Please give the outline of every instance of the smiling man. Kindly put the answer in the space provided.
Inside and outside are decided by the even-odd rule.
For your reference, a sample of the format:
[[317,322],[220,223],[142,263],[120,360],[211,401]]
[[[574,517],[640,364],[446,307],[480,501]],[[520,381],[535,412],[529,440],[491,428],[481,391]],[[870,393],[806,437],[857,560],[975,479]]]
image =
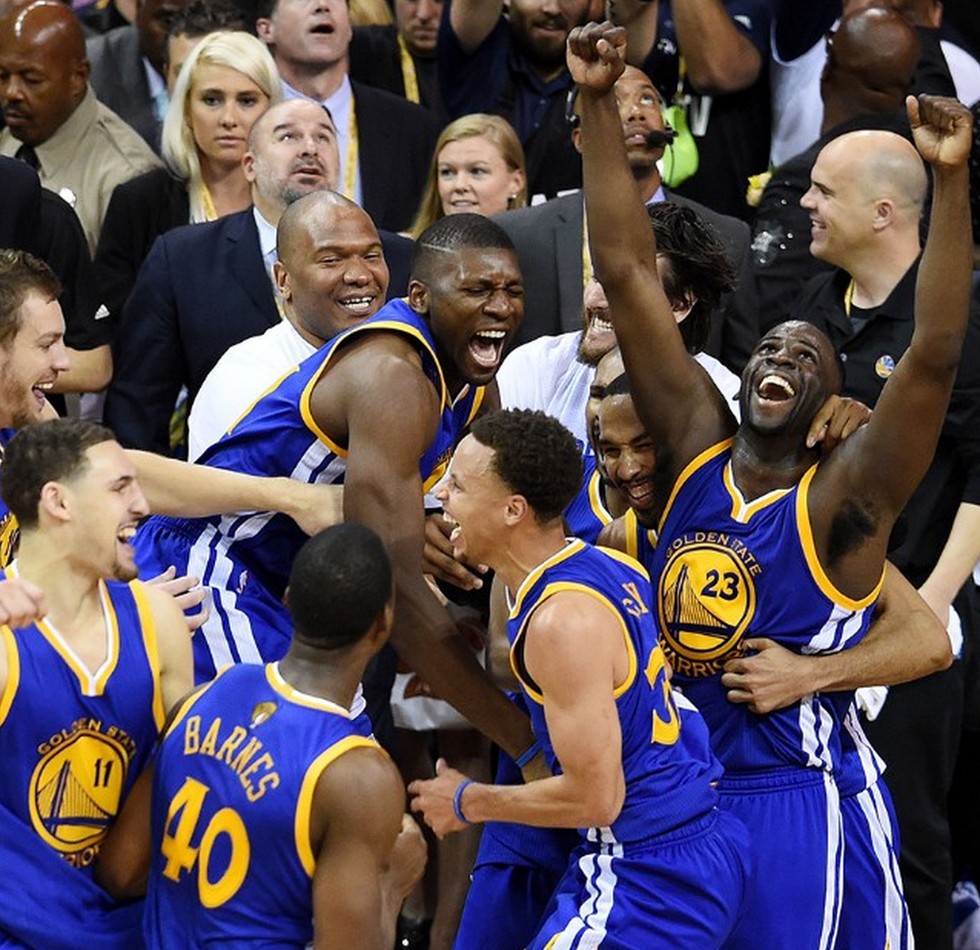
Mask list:
[[[393,647],[434,689],[504,747],[518,756],[531,744],[527,722],[491,684],[422,578],[424,528],[423,491],[440,478],[459,433],[480,410],[498,404],[494,377],[504,349],[523,315],[523,286],[512,245],[497,225],[478,215],[453,215],[440,220],[419,238],[407,300],[392,301],[374,316],[340,335],[281,380],[200,460],[207,465],[266,475],[289,475],[304,481],[344,483],[344,519],[372,526],[389,546],[395,569],[397,595]],[[263,511],[254,515],[185,523],[153,518],[140,532],[141,570],[153,572],[155,563],[201,568],[202,582],[211,588],[217,607],[194,641],[197,677],[205,680],[227,662],[275,660],[286,651],[290,622],[282,600],[290,565],[303,538],[283,519]]]
[[[341,175],[336,130],[330,115],[317,104],[301,100],[277,103],[253,124],[243,166],[252,187],[253,208],[208,223],[177,228],[159,238],[142,266],[122,317],[116,341],[116,372],[106,400],[105,418],[125,446],[170,453],[169,422],[181,386],[186,385],[192,403],[207,374],[230,347],[281,323],[282,303],[273,272],[276,259],[276,226],[288,205],[311,192],[336,188]],[[380,237],[395,278],[390,291],[403,294],[407,281],[411,242],[390,233]]]
[[[838,946],[904,946],[908,928],[889,843],[892,827],[882,802],[880,773],[849,704],[826,693],[811,693],[789,708],[761,717],[729,703],[720,675],[725,662],[742,651],[743,638],[760,632],[801,653],[838,653],[864,639],[879,592],[890,531],[933,457],[965,333],[971,266],[966,161],[971,141],[969,113],[955,101],[923,97],[908,104],[917,150],[932,167],[936,186],[929,238],[918,275],[914,342],[895,368],[869,423],[824,460],[807,432],[825,397],[840,390],[844,372],[829,338],[808,323],[781,323],[758,343],[742,376],[742,422],[738,426],[706,376],[687,354],[655,268],[656,245],[636,196],[619,131],[613,84],[624,68],[625,33],[597,24],[572,35],[568,62],[581,90],[584,165],[590,240],[597,272],[603,279],[638,414],[659,448],[658,461],[671,488],[652,569],[661,635],[678,683],[703,712],[726,774],[719,784],[723,803],[758,833],[757,880],[780,884],[755,889],[731,947],[834,947],[840,920],[851,920]],[[849,875],[841,904],[842,859],[872,840],[884,848],[861,876]],[[841,816],[843,794],[854,809]]]
[[139,916],[115,905],[92,880],[93,863],[125,797],[152,753],[167,710],[191,687],[191,660],[186,624],[171,595],[137,582],[132,537],[149,508],[137,481],[135,467],[108,430],[92,424],[59,420],[27,426],[8,446],[3,468],[3,498],[22,528],[18,557],[0,576],[32,584],[44,593],[46,618],[1,629],[0,669],[2,781],[0,785],[0,859],[7,872],[0,887],[0,938],[12,938],[15,946],[131,946]]
[[285,319],[262,334],[231,347],[210,372],[201,387],[188,421],[189,458],[193,461],[218,440],[282,374],[311,355],[329,339],[376,313],[384,303],[390,280],[380,236],[369,216],[351,201],[333,191],[319,191],[298,200],[284,212],[277,231],[277,260],[274,271]]

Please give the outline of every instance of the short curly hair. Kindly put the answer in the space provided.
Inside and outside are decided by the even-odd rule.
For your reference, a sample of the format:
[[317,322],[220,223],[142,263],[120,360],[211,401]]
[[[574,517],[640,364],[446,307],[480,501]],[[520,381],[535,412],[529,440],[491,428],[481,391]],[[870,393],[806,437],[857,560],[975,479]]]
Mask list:
[[538,523],[547,524],[559,518],[579,491],[583,475],[581,451],[574,436],[556,419],[540,411],[522,410],[503,410],[483,416],[472,425],[471,432],[477,441],[493,450],[492,470],[512,491],[523,496],[534,511]]

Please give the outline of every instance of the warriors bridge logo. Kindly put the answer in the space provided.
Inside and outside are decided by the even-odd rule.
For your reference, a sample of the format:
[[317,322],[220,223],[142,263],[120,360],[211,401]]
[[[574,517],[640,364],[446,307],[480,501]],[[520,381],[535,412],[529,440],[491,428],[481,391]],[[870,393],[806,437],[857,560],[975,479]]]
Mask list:
[[657,601],[663,645],[674,670],[683,676],[706,677],[719,673],[727,659],[739,651],[739,643],[754,614],[756,603],[756,594],[753,578],[762,568],[751,553],[739,539],[715,532],[695,532],[678,538],[670,545],[667,562],[659,580]]

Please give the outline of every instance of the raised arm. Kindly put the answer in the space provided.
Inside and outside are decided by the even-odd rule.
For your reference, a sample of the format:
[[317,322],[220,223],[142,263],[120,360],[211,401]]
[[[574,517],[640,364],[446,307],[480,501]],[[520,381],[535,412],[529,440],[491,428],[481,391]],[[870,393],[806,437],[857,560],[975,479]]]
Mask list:
[[672,0],[671,7],[679,49],[685,59],[691,85],[700,93],[717,94],[734,92],[749,87],[758,77],[762,67],[762,58],[756,46],[737,25],[720,0]]
[[202,517],[246,511],[277,511],[292,517],[306,533],[311,534],[342,521],[343,486],[309,484],[285,477],[259,477],[207,466],[188,463],[144,451],[128,450],[127,454],[136,467],[139,481],[153,513],[188,518]]
[[568,45],[568,66],[580,89],[583,164],[589,235],[593,262],[610,304],[610,314],[619,341],[638,414],[664,455],[674,475],[704,448],[732,434],[736,425],[718,390],[686,350],[669,303],[657,274],[655,237],[628,166],[613,86],[624,69],[625,32],[608,24],[590,24],[572,31]]
[[967,327],[972,262],[967,161],[972,143],[970,112],[955,100],[923,96],[908,99],[908,110],[917,150],[933,169],[934,189],[929,234],[919,267],[915,299],[915,327],[910,345],[883,389],[869,423],[833,455],[814,479],[810,505],[817,547],[834,581],[850,572],[847,559],[867,562],[868,544],[856,546],[837,568],[827,555],[832,549],[832,523],[844,504],[862,506],[870,519],[870,544],[883,553],[892,524],[931,464],[949,401]]
[[737,703],[747,703],[753,712],[766,713],[788,706],[810,692],[852,690],[867,686],[894,685],[916,679],[947,668],[952,661],[949,637],[934,613],[897,569],[888,565],[874,621],[865,638],[854,647],[828,655],[804,656],[794,653],[767,639],[746,640],[744,646],[754,654],[730,660],[721,681],[728,690],[728,700]]
[[[516,758],[533,743],[528,719],[495,687],[424,580],[422,554],[425,539],[423,493],[418,461],[433,437],[439,410],[436,392],[408,351],[407,343],[391,338],[343,355],[326,382],[315,389],[311,409],[326,431],[337,432],[345,417],[349,449],[344,498],[344,520],[362,523],[376,531],[386,544],[395,570],[396,610],[391,642],[396,651],[433,689],[478,728]],[[384,380],[384,386],[364,387],[364,379]]]
[[487,38],[497,23],[503,10],[503,0],[453,0],[449,13],[450,25],[464,51],[471,53]]

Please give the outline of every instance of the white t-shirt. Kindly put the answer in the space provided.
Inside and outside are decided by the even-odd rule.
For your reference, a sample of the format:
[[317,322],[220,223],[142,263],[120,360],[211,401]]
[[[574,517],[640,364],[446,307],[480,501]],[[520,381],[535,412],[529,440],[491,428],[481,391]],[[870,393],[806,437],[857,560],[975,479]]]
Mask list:
[[[517,348],[505,359],[497,375],[501,404],[505,408],[541,410],[558,419],[583,445],[587,443],[585,428],[585,409],[595,368],[579,362],[576,358],[581,330],[556,336],[541,337]],[[695,358],[705,369],[725,398],[737,420],[739,416],[738,398],[740,379],[715,358],[705,353],[698,353]]]
[[188,421],[189,459],[195,462],[206,449],[218,441],[259,397],[263,394],[283,375],[315,352],[317,348],[305,340],[288,321],[284,320],[264,333],[245,340],[229,348],[206,377],[195,399]]

